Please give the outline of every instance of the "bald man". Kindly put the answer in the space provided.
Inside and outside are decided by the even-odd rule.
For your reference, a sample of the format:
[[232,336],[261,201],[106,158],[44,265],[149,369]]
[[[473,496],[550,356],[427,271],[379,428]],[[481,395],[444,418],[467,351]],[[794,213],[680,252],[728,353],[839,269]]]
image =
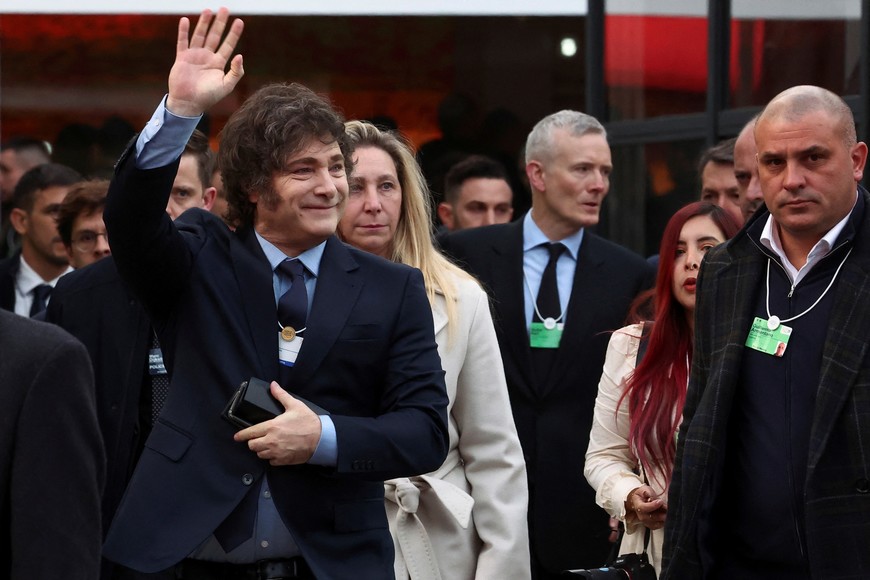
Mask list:
[[758,177],[764,203],[735,238],[707,253],[698,276],[694,356],[670,490],[664,553],[664,580],[700,578],[755,580],[865,577],[870,569],[870,335],[870,225],[868,192],[859,186],[869,149],[857,140],[852,112],[840,97],[816,86],[798,86],[780,93],[763,110],[753,128],[758,158]]
[[737,183],[740,207],[744,220],[747,221],[764,202],[760,185],[756,155],[757,151],[754,132],[757,116],[754,116],[742,129],[734,144],[734,173]]

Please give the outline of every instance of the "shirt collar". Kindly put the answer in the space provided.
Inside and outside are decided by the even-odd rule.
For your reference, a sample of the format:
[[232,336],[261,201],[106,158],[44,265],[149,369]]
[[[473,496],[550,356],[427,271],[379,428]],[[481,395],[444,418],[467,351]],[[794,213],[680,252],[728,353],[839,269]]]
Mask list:
[[[858,192],[856,188],[855,203],[846,216],[830,229],[812,248],[807,257],[807,262],[812,262],[825,256],[831,252],[837,239],[849,221],[858,199]],[[774,220],[772,214],[768,216],[761,234],[760,239],[761,243],[770,250],[777,254],[785,264],[787,259],[781,243],[778,228],[774,227]]]
[[531,249],[544,244],[559,242],[563,243],[572,257],[576,262],[582,240],[585,229],[581,227],[577,232],[561,240],[550,240],[537,225],[532,217],[532,210],[527,212],[523,219],[523,251],[526,252]]
[[[314,277],[318,276],[320,263],[325,247],[326,241],[325,241],[301,253],[297,258]],[[279,249],[274,244],[263,238],[258,232],[254,231],[256,237],[268,261],[273,272],[282,261],[293,257],[288,256]]]
[[[59,276],[47,281],[43,280],[39,274],[27,263],[22,255],[19,260],[20,264],[18,273],[16,279],[16,283],[21,293],[25,295],[31,292],[38,286],[43,284],[47,284],[54,287],[60,277]],[[70,266],[61,275],[61,276],[73,270]]]

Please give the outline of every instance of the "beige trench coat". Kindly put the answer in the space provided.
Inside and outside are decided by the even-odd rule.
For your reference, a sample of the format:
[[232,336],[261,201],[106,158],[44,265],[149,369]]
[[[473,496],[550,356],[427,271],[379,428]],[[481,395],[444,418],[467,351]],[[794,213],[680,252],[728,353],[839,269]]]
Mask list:
[[499,349],[486,294],[474,281],[454,276],[457,292],[457,326],[448,333],[445,298],[439,294],[433,309],[436,336],[449,397],[448,414],[450,451],[440,470],[423,476],[391,480],[385,483],[386,508],[396,549],[396,578],[401,579],[427,580],[440,578],[445,580],[482,579],[530,579],[530,562],[527,523],[528,491],[524,460],[512,415]]

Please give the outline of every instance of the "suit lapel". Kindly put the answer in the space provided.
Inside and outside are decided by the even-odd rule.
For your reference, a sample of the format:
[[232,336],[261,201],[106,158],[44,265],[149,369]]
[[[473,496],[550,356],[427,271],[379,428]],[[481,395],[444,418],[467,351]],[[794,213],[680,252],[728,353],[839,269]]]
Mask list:
[[810,472],[814,469],[825,448],[829,435],[849,396],[868,353],[867,333],[870,328],[870,310],[866,307],[870,299],[870,262],[864,242],[868,239],[869,229],[865,227],[852,254],[840,273],[839,280],[834,288],[834,303],[823,350],[822,365],[811,433],[808,467]]
[[[754,318],[753,314],[757,298],[754,292],[746,290],[760,288],[764,282],[763,275],[767,258],[756,251],[751,254],[741,256],[723,270],[709,299],[713,311],[720,305],[734,313],[731,317],[715,317],[723,325],[715,330],[716,342],[714,350],[724,349],[724,355],[716,359],[722,362],[730,369],[740,369],[746,341]],[[730,407],[736,388],[739,372],[722,372],[724,368],[711,368],[710,377],[716,377],[714,385],[717,404],[724,404]],[[712,320],[707,324],[715,324]],[[704,323],[698,320],[696,324]]]
[[332,236],[328,240],[321,260],[313,304],[307,322],[303,345],[293,372],[293,383],[304,385],[317,369],[337,339],[347,322],[364,284],[358,264],[348,250],[336,237]]
[[585,336],[588,336],[595,314],[594,305],[607,301],[608,284],[606,279],[602,279],[599,270],[604,261],[598,248],[598,240],[587,231],[579,250],[563,335],[554,363],[554,367],[549,374],[546,384],[540,385],[539,389],[542,395],[551,391],[553,387],[559,383],[571,364],[576,364],[576,354],[581,347]]
[[276,307],[270,266],[252,229],[246,228],[236,232],[241,244],[230,244],[231,258],[235,269],[244,311],[249,325],[250,337],[260,365],[260,377],[278,377],[278,334]]
[[506,235],[492,242],[491,250],[493,258],[490,263],[490,277],[495,295],[492,297],[495,315],[502,337],[508,348],[503,358],[512,359],[520,376],[517,382],[529,396],[536,396],[532,374],[531,353],[528,330],[526,326],[524,302],[526,289],[524,281],[523,258],[523,220],[517,220],[506,227]]
[[436,291],[436,299],[437,303],[436,307],[433,307],[433,314],[434,330],[436,337],[440,332],[446,328],[448,322],[446,306],[446,301],[444,297],[440,292]]

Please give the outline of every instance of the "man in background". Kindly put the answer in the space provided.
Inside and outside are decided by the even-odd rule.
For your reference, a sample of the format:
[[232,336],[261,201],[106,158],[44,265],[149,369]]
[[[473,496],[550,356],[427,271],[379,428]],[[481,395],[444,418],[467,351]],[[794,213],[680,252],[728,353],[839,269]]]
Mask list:
[[513,193],[504,167],[498,162],[490,158],[478,155],[472,155],[452,166],[445,176],[445,200],[438,205],[438,215],[443,225],[450,231],[509,222],[513,215],[512,199]]
[[81,175],[67,166],[51,163],[36,166],[24,174],[16,186],[10,218],[11,223],[21,240],[21,250],[0,263],[0,307],[24,316],[32,316],[43,311],[50,297],[52,289],[62,275],[70,270],[67,253],[57,229],[56,218],[62,201],[73,185],[81,180]]
[[742,210],[740,192],[734,169],[734,153],[735,139],[731,138],[720,142],[706,150],[701,156],[698,167],[701,184],[701,201],[706,201],[723,208],[735,217],[738,223],[742,224],[744,220]]
[[736,140],[734,147],[734,172],[738,185],[742,213],[746,222],[764,202],[759,180],[758,165],[756,157],[757,153],[754,130],[757,116],[755,116],[743,127]]
[[[98,418],[107,454],[107,481],[102,500],[103,531],[108,529],[147,438],[167,396],[172,354],[161,348],[148,316],[137,297],[132,294],[120,278],[113,258],[104,259],[105,230],[103,211],[108,182],[87,182],[95,185],[93,195],[80,193],[74,205],[71,198],[75,190],[64,200],[59,227],[71,254],[80,259],[93,259],[95,263],[69,273],[59,280],[44,319],[62,327],[84,343],[92,360],[95,376]],[[214,198],[214,191],[204,176],[210,176],[214,166],[214,155],[204,134],[195,130],[183,151],[165,211],[170,215],[183,213],[182,208],[197,207],[208,210]],[[76,249],[76,228],[65,215],[79,215],[72,206],[84,206],[83,197],[93,201],[89,231],[85,240],[92,250],[81,252]],[[111,562],[104,561],[101,579],[133,580],[139,577],[134,572],[121,570]],[[68,242],[65,232],[68,220],[70,233]]]
[[109,184],[109,180],[88,180],[75,185],[67,195],[60,207],[57,220],[58,231],[66,249],[70,265],[75,269],[80,269],[110,255],[111,251],[109,247],[106,231],[102,216]]
[[0,310],[0,378],[0,517],[0,577],[5,579],[52,580],[93,580],[98,576],[101,550],[100,495],[105,479],[105,456],[96,417],[92,374],[87,354],[81,344],[63,330]]
[[27,137],[21,137],[12,139],[0,146],[0,260],[10,256],[20,247],[15,230],[11,227],[9,219],[15,187],[23,174],[30,169],[44,163],[48,163],[51,159],[50,151],[48,145],[43,141]]
[[643,258],[590,232],[598,222],[600,209],[609,190],[612,165],[605,129],[594,117],[574,111],[560,111],[542,119],[529,134],[526,147],[526,170],[532,192],[532,208],[520,221],[454,232],[443,239],[442,247],[491,291],[494,317],[514,415],[527,466],[530,497],[529,518],[533,580],[557,579],[563,570],[598,567],[605,562],[611,545],[609,515],[595,503],[595,493],[584,479],[581,468],[589,438],[596,395],[610,331],[623,325],[633,299],[652,284],[653,270]]

